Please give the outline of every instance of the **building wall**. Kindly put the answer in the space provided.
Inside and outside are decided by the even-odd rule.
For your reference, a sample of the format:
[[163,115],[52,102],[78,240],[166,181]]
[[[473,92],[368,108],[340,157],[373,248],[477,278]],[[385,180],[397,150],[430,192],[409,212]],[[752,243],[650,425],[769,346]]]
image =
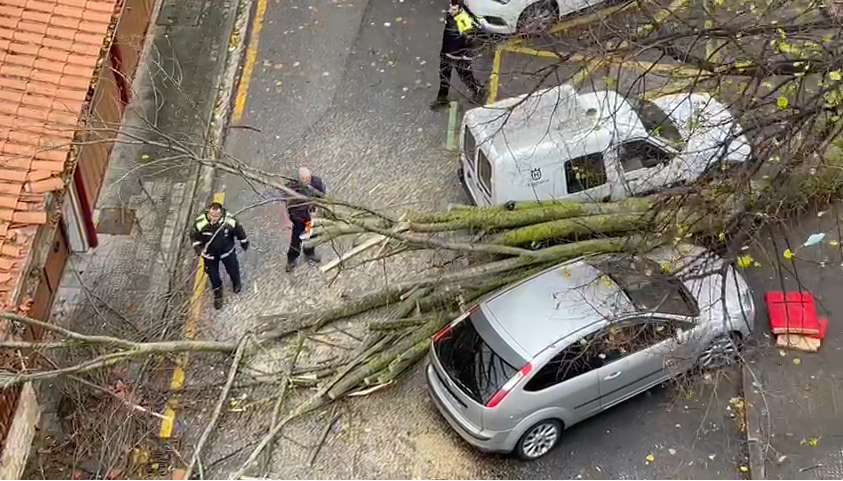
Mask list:
[[[95,205],[103,184],[114,139],[120,127],[123,110],[132,97],[129,89],[135,74],[154,5],[157,0],[124,0],[122,11],[116,26],[110,54],[103,61],[88,111],[87,129],[78,135],[75,153],[76,166],[84,183],[87,206]],[[38,415],[38,405],[31,387],[27,384],[23,389],[19,387],[0,390],[0,478],[13,479],[21,476],[31,444]],[[62,227],[62,221],[41,227],[36,250],[32,255],[31,267],[24,285],[24,297],[29,297],[34,301],[28,315],[39,320],[47,321],[58,286],[69,255],[68,243]],[[38,330],[28,330],[25,337],[30,340],[40,339],[43,333]]]

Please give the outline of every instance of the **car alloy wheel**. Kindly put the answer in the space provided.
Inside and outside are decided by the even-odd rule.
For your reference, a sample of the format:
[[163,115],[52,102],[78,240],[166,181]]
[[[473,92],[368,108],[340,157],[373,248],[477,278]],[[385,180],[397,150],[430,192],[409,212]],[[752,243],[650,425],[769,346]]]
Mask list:
[[699,366],[705,369],[716,369],[735,364],[739,359],[739,338],[733,334],[724,334],[714,338],[699,356]]
[[561,426],[557,421],[551,420],[545,420],[533,426],[524,434],[519,442],[518,451],[519,457],[525,460],[533,460],[541,457],[548,453],[557,443],[560,437]]
[[542,1],[528,7],[522,15],[522,19],[519,23],[519,33],[532,36],[543,34],[551,28],[557,20],[557,15],[555,10],[550,2]]

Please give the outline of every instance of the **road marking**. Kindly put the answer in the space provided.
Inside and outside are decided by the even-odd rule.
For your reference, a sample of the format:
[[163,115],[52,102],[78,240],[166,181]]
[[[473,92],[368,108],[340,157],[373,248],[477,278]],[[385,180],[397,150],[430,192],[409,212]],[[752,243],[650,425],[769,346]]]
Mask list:
[[[183,336],[185,340],[193,340],[196,335],[198,321],[202,311],[202,305],[201,300],[207,285],[203,262],[200,257],[194,278],[192,296],[191,294],[188,316],[185,322]],[[174,392],[168,401],[163,414],[164,418],[161,423],[159,435],[160,439],[169,439],[174,431],[176,411],[178,403],[177,392]],[[186,373],[189,356],[189,352],[185,352],[176,357],[176,366],[173,371],[170,387],[171,390],[177,391],[183,386],[186,379]],[[224,205],[225,197],[225,192],[218,192],[213,195],[213,201]]]
[[457,128],[458,106],[458,102],[454,101],[451,101],[449,107],[449,115],[448,128],[446,142],[446,150],[452,151],[456,151],[456,132]]
[[496,47],[493,62],[493,66],[490,78],[489,85],[487,103],[494,103],[497,99],[500,81],[500,73],[502,62],[502,58],[505,48],[503,47]]
[[237,90],[236,100],[231,120],[233,124],[239,124],[242,118],[246,106],[250,84],[254,70],[258,55],[259,39],[267,9],[268,0],[258,0],[257,9],[254,20],[253,28],[248,40],[248,48],[246,56],[246,60]]

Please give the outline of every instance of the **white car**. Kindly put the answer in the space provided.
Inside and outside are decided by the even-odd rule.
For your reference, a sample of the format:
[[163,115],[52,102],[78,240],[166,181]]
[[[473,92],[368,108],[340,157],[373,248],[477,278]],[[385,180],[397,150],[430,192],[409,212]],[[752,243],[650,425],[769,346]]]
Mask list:
[[569,85],[562,85],[466,111],[460,137],[462,166],[459,175],[474,203],[478,205],[502,205],[512,201],[537,201],[560,200],[598,201],[646,194],[671,186],[694,181],[706,173],[746,163],[751,155],[751,148],[740,127],[726,107],[707,94],[697,93],[671,94],[649,100],[627,98],[614,91],[578,93]]
[[464,6],[475,18],[483,29],[489,32],[506,35],[516,33],[536,34],[547,30],[562,16],[568,15],[601,4],[604,0],[464,0]]

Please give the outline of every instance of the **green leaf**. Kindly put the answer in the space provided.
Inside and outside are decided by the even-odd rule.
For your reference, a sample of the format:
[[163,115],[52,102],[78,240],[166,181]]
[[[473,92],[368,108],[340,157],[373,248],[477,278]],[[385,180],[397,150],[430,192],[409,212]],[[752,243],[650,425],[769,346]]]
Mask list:
[[781,96],[777,98],[777,104],[778,108],[783,110],[788,108],[789,104],[787,97]]
[[833,71],[829,73],[829,78],[834,81],[839,81],[843,80],[843,76],[840,71]]

